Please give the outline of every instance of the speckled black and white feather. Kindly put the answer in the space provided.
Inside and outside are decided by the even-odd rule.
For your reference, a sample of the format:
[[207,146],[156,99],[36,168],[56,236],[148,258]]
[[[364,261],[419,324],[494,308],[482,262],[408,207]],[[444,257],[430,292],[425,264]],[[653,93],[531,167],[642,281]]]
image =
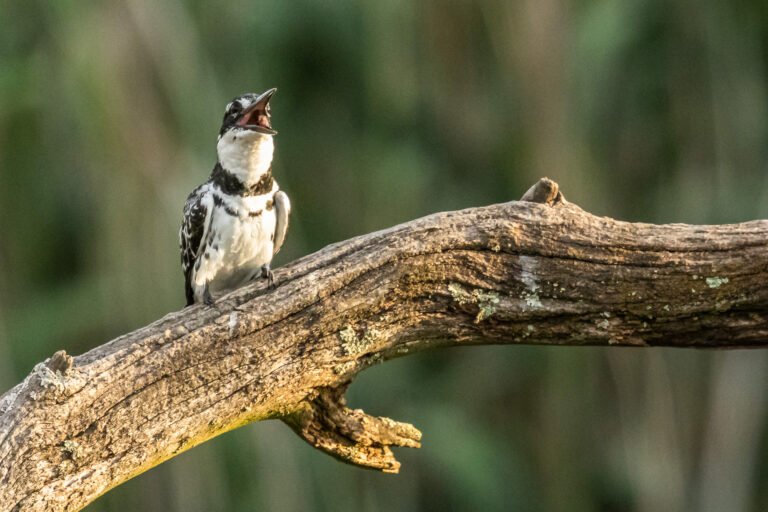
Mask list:
[[192,274],[207,222],[209,209],[204,205],[203,200],[210,190],[210,181],[197,187],[188,197],[184,208],[182,225],[179,232],[179,242],[181,253],[181,263],[185,281],[185,293],[187,305],[194,304],[194,293],[192,285]]

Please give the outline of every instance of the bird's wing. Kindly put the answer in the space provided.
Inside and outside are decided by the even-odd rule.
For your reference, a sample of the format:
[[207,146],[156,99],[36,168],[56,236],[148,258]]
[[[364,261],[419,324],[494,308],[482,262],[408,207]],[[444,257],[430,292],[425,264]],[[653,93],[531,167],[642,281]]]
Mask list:
[[289,223],[289,218],[291,207],[289,199],[286,193],[282,191],[278,191],[274,196],[274,200],[276,212],[276,224],[274,238],[274,249],[273,254],[277,254],[283,244]]
[[205,237],[210,220],[210,208],[207,207],[205,199],[205,184],[193,191],[189,196],[185,205],[183,219],[179,234],[182,268],[185,279],[185,290],[187,306],[194,304],[194,290],[192,284],[195,267],[200,247]]

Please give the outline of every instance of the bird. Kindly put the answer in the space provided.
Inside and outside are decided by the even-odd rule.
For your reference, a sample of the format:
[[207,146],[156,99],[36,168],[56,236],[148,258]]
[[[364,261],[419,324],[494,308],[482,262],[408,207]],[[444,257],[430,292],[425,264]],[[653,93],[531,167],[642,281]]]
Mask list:
[[208,180],[193,190],[186,199],[179,236],[182,270],[184,275],[187,306],[202,303],[212,306],[218,294],[240,287],[258,277],[266,278],[269,289],[277,287],[270,264],[282,246],[286,236],[291,208],[288,196],[279,186],[272,173],[275,131],[271,124],[270,100],[277,90],[272,88],[260,94],[248,93],[238,96],[227,104],[217,142],[217,161]]

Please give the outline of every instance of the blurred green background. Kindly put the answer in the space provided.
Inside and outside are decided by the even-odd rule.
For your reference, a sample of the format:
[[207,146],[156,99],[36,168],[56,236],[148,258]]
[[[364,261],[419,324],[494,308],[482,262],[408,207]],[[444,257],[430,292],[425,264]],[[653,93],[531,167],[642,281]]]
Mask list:
[[[222,108],[237,94],[277,86],[272,122],[279,131],[274,172],[294,203],[291,231],[278,265],[334,242],[433,212],[517,199],[541,175],[558,180],[568,199],[597,214],[644,222],[726,223],[768,217],[768,9],[764,0],[686,0],[278,1],[127,0],[122,2],[0,0],[0,391],[12,387],[38,362],[62,347],[76,355],[184,305],[176,237],[184,198],[211,171]],[[89,507],[88,511],[417,511],[768,511],[768,353],[523,347],[480,347],[427,353],[388,363],[362,374],[351,390],[351,405],[416,424],[426,433],[422,450],[400,450],[402,474],[388,476],[345,466],[311,449],[276,421],[252,425],[213,440],[117,488]]]

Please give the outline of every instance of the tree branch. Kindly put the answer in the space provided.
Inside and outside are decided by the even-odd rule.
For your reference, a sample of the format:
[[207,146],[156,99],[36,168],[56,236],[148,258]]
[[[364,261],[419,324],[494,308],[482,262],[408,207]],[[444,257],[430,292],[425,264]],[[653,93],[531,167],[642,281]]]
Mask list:
[[358,372],[373,364],[421,350],[443,346],[477,344],[544,344],[736,348],[768,345],[768,220],[721,226],[631,224],[591,215],[564,200],[553,181],[541,180],[524,198],[546,204],[515,202],[434,215],[327,247],[278,270],[276,291],[257,283],[229,294],[212,307],[196,306],[180,311],[74,358],[61,351],[37,366],[25,380],[0,398],[0,510],[78,510],[111,488],[181,452],[222,433],[254,421],[279,417],[310,444],[350,463],[395,473],[398,467],[389,446],[419,447],[420,433],[410,425],[371,416],[344,406],[344,390]]

